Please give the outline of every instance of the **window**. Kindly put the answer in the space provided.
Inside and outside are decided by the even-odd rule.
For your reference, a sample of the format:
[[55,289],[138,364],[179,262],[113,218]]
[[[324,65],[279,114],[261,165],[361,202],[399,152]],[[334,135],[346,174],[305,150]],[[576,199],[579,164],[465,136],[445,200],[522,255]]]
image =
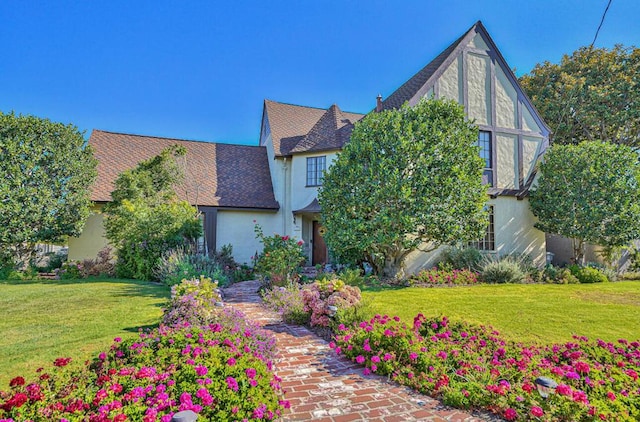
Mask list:
[[485,163],[485,168],[483,174],[483,183],[493,187],[493,167],[492,150],[491,133],[486,131],[480,131],[478,137],[478,145],[480,148],[480,156],[484,159]]
[[326,156],[320,156],[318,157],[311,157],[307,158],[307,173],[306,186],[322,186],[322,181],[323,175],[326,169]]
[[481,240],[470,242],[468,245],[482,251],[495,251],[495,237],[494,214],[494,207],[489,205],[488,210],[489,223],[485,235]]

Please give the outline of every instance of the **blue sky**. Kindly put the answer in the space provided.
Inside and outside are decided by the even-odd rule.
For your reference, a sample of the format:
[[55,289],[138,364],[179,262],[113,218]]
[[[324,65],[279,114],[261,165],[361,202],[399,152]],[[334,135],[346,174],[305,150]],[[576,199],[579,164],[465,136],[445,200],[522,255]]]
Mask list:
[[[529,72],[535,64],[546,60],[557,63],[564,54],[591,43],[608,0],[464,1],[460,0],[386,1],[117,1],[24,1],[0,1],[0,111],[38,115],[78,126],[88,136],[93,129],[200,140],[257,145],[263,99],[325,108],[336,102],[345,111],[366,112],[374,108],[377,93],[387,96],[480,19],[517,75]],[[617,43],[640,46],[639,0],[613,0],[595,46],[610,47]]]

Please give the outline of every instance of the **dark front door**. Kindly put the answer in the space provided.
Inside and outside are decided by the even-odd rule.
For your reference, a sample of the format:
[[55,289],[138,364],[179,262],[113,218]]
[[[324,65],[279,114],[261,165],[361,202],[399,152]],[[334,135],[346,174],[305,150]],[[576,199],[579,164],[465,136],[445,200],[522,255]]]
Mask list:
[[313,244],[312,261],[312,265],[325,264],[327,263],[327,249],[326,244],[320,233],[320,229],[321,225],[318,221],[313,221]]

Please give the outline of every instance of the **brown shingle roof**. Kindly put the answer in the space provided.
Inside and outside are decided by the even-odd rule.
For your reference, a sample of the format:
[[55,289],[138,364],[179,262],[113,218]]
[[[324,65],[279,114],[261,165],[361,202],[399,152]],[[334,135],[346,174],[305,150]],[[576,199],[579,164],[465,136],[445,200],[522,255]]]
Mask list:
[[354,121],[341,111],[339,107],[334,104],[323,115],[314,126],[296,146],[291,151],[291,153],[311,152],[320,151],[341,149],[349,139],[353,126]]
[[140,161],[153,157],[169,146],[176,145],[184,146],[187,150],[186,156],[177,160],[185,169],[185,181],[175,189],[181,199],[185,199],[194,205],[245,208],[278,209],[279,205],[274,197],[268,164],[266,148],[262,147],[224,144],[137,135],[94,130],[89,140],[98,163],[98,177],[93,189],[91,200],[99,202],[110,202],[114,182],[120,173],[137,165]]
[[328,110],[282,103],[269,100],[265,100],[265,111],[271,132],[271,136],[276,156],[286,156],[295,153],[340,149],[349,138],[353,123],[362,118],[363,114],[343,112],[335,105],[331,106]]

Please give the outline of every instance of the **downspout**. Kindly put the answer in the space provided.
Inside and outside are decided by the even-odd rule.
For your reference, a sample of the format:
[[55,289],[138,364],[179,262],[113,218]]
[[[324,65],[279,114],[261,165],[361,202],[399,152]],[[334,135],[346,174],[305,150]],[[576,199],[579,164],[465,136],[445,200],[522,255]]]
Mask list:
[[283,188],[283,202],[282,225],[283,223],[282,231],[282,235],[285,236],[287,235],[286,230],[287,208],[288,197],[287,196],[287,157],[284,157],[283,166],[283,175],[284,179]]

